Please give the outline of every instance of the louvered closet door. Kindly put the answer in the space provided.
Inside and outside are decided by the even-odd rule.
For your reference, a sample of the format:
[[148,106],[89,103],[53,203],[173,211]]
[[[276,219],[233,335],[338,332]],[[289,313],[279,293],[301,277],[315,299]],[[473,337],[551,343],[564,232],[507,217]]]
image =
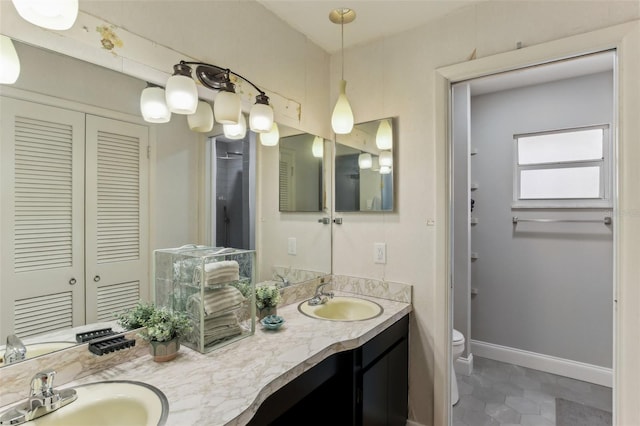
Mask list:
[[0,97],[0,150],[1,154],[0,217],[1,238],[0,249],[0,306],[0,342],[5,342],[7,334],[15,333],[21,338],[84,324],[84,140],[84,114],[29,102]]
[[148,198],[148,161],[147,157],[148,127],[87,115],[86,124],[86,244],[87,322],[112,320],[115,313],[134,305],[140,298],[149,299]]

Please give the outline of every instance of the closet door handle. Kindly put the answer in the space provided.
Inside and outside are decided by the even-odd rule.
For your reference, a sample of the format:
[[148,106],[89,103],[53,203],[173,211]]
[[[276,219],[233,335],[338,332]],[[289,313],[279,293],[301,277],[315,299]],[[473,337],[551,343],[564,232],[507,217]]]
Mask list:
[[93,278],[94,282],[99,282],[101,278],[99,275],[97,275]]
[[75,285],[77,281],[76,280],[75,278],[71,278],[69,281],[69,285]]

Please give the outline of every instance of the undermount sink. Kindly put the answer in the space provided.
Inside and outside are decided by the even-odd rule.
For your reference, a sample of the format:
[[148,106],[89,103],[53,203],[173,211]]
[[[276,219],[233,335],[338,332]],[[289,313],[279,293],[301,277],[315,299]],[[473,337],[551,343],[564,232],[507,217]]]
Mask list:
[[301,313],[313,318],[338,321],[355,321],[371,319],[382,314],[383,310],[382,306],[372,301],[354,297],[340,296],[336,296],[325,303],[317,305],[310,305],[307,300],[299,304],[298,308]]
[[76,386],[77,400],[51,413],[28,422],[31,426],[120,426],[124,425],[133,426],[139,426],[164,425],[167,419],[169,406],[166,396],[157,388],[142,382],[128,381],[105,381]]
[[[27,350],[26,355],[26,359],[28,359],[53,352],[71,347],[77,345],[77,342],[58,341],[56,342],[49,342],[26,344],[25,346]],[[4,360],[0,357],[0,366],[4,365]],[[5,349],[0,350],[0,355],[4,354]]]

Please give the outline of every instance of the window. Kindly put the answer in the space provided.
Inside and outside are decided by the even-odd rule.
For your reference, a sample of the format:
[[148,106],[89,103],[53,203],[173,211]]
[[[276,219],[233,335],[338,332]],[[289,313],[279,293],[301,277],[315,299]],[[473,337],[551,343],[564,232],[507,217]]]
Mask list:
[[610,207],[610,188],[611,184],[610,169],[610,160],[609,125],[588,127],[531,134],[515,135],[514,194],[513,207],[538,207],[543,208],[582,207]]

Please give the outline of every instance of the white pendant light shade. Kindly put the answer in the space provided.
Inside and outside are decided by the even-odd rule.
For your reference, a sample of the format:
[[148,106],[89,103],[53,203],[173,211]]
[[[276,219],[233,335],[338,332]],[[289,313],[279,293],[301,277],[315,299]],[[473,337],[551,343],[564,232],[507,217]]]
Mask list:
[[246,121],[245,117],[241,113],[239,121],[237,124],[223,124],[224,133],[225,137],[229,139],[236,140],[243,139],[246,135],[247,126],[246,125]]
[[348,134],[352,131],[354,123],[354,118],[352,110],[346,95],[346,81],[341,79],[340,86],[340,93],[334,108],[331,121],[333,130],[337,134]]
[[323,158],[324,150],[324,139],[319,136],[315,136],[312,146],[312,153],[313,157],[318,158]]
[[190,77],[183,75],[172,75],[167,81],[165,92],[166,92],[166,102],[171,112],[179,114],[194,114],[197,108],[198,102],[198,94],[195,81]]
[[[238,124],[240,120],[240,116],[242,115],[241,104],[241,99],[239,95],[233,92],[224,91],[220,91],[215,98],[214,107],[214,114],[216,122],[223,124]],[[246,120],[245,125],[246,127]]]
[[4,35],[0,35],[0,84],[14,84],[20,73],[20,64],[18,56],[12,41],[10,38]]
[[277,146],[279,139],[279,131],[278,126],[276,122],[274,122],[272,127],[270,131],[265,133],[260,133],[259,136],[261,144],[265,146]]
[[196,111],[193,115],[188,115],[187,119],[190,129],[197,132],[208,132],[212,130],[214,123],[214,118],[212,109],[209,103],[204,101],[199,101],[197,107]]
[[171,114],[166,103],[165,92],[163,88],[154,86],[149,86],[142,91],[140,103],[141,112],[145,121],[152,123],[165,123],[170,121]]
[[389,151],[382,151],[380,154],[379,159],[379,163],[381,167],[392,167],[393,163],[393,157],[391,152]]
[[381,174],[390,174],[391,172],[391,168],[387,166],[381,166],[379,172]]
[[66,30],[72,27],[78,15],[78,0],[13,0],[13,3],[18,13],[22,18],[31,23],[44,28],[56,30]]
[[391,150],[393,143],[393,134],[391,126],[388,120],[382,120],[379,125],[376,135],[376,146],[381,150]]
[[250,115],[250,129],[257,133],[262,133],[270,131],[273,125],[274,116],[272,107],[267,104],[257,103],[251,108]]
[[360,170],[361,169],[371,169],[372,167],[372,158],[371,154],[367,153],[361,153],[358,158],[358,162]]

